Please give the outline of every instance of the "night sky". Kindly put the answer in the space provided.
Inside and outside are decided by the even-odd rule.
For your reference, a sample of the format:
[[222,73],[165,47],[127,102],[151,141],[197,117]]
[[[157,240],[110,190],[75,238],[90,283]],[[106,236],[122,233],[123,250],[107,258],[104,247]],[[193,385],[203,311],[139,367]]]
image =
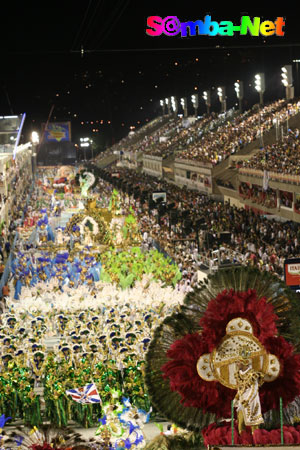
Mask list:
[[[253,85],[254,74],[264,71],[266,78],[265,101],[285,96],[280,77],[281,66],[300,58],[299,20],[296,13],[279,6],[265,9],[215,10],[196,2],[157,1],[147,2],[128,0],[86,0],[82,2],[60,1],[46,2],[8,2],[2,6],[2,24],[0,29],[1,63],[0,115],[27,112],[23,140],[27,142],[32,129],[40,130],[41,123],[47,120],[51,105],[55,104],[52,120],[72,120],[73,141],[77,142],[80,136],[93,136],[100,146],[104,148],[128,134],[131,126],[139,127],[160,114],[159,100],[172,95],[188,97],[190,114],[193,112],[190,97],[194,93],[199,93],[199,114],[205,113],[205,106],[202,96],[204,90],[222,85],[227,87],[228,107],[234,106],[236,99],[233,83],[238,79],[243,80],[245,87],[244,108],[250,107],[259,100]],[[186,38],[165,36],[153,37],[147,36],[145,31],[147,17],[153,15],[164,17],[171,15],[177,16],[182,21],[204,19],[206,14],[211,14],[213,20],[230,20],[239,25],[241,15],[259,16],[264,20],[274,20],[279,16],[286,17],[285,37],[214,37],[198,36]],[[221,107],[214,92],[212,110],[219,111]],[[295,81],[296,94],[300,92]],[[294,63],[294,77],[296,77],[296,67]],[[81,47],[85,50],[82,56]]]

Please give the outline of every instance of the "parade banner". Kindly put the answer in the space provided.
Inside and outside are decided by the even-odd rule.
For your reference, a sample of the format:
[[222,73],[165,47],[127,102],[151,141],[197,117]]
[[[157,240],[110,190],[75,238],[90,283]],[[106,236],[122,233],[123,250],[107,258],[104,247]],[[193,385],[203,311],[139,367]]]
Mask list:
[[50,122],[45,130],[44,141],[47,142],[56,142],[71,141],[71,122],[67,121],[69,122]]

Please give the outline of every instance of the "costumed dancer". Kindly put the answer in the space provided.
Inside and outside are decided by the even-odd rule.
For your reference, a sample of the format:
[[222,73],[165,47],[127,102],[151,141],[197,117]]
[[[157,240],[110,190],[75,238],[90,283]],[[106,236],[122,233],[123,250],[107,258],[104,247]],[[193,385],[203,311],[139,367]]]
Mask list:
[[251,356],[245,352],[237,364],[238,369],[235,375],[237,386],[237,393],[234,399],[234,405],[237,409],[238,427],[239,433],[240,435],[245,428],[245,426],[251,426],[252,432],[259,427],[260,424],[264,422],[261,411],[261,406],[259,396],[259,387],[264,383],[264,374],[253,369],[251,359],[246,356]]

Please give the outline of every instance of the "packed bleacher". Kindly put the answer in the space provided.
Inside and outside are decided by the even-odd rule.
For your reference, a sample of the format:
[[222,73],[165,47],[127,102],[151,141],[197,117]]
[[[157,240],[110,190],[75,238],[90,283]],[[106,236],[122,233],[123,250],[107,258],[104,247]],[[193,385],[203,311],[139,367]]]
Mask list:
[[256,106],[242,114],[238,114],[232,110],[224,114],[213,113],[199,118],[187,119],[169,116],[165,119],[161,118],[145,126],[126,137],[99,156],[99,158],[117,151],[146,154],[166,158],[173,154],[178,158],[216,165],[231,155],[236,153],[247,145],[257,140],[266,132],[274,127],[279,126],[299,111],[299,101],[288,102],[284,100],[278,100],[260,109]]
[[127,151],[133,153],[137,153],[141,152],[146,154],[150,154],[164,157],[168,155],[171,149],[169,149],[171,136],[176,135],[183,128],[181,119],[172,117],[170,117],[168,121],[161,127],[153,133],[149,133],[145,135],[143,139],[139,141],[134,143],[130,141],[127,141],[127,145],[123,147]]
[[129,134],[119,141],[97,156],[96,161],[101,160],[110,155],[114,154],[114,152],[120,153],[126,151],[135,151],[136,145],[145,139],[149,135],[151,136],[155,131],[156,129],[160,129],[164,127],[165,122],[169,123],[169,119],[173,124],[173,119],[168,116],[159,116],[148,123],[134,131],[132,130]]
[[278,173],[279,174],[292,174],[296,175],[300,174],[300,167],[299,154],[300,148],[299,129],[293,130],[289,129],[288,133],[279,139],[281,140],[272,145],[268,145],[250,159],[239,164],[242,167],[260,170],[265,170]]
[[254,108],[236,117],[231,121],[218,128],[214,131],[205,135],[197,144],[193,145],[176,155],[185,159],[210,162],[215,165],[228,157],[232,154],[236,153],[243,147],[259,138],[261,134],[271,129],[274,125],[276,120],[280,123],[286,120],[287,115],[291,116],[298,113],[299,109],[299,103],[297,102],[290,104],[283,100],[279,100],[261,109]]

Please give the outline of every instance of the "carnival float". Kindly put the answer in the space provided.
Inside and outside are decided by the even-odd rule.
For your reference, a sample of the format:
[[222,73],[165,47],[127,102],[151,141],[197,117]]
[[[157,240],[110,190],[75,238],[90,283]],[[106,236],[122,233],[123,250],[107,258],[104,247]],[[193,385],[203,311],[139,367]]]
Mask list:
[[300,444],[299,414],[300,402],[299,306],[298,297],[273,275],[249,268],[222,269],[212,276],[198,289],[186,296],[180,309],[167,317],[155,331],[147,353],[146,379],[152,405],[170,421],[191,432],[185,441],[184,436],[170,438],[160,437],[148,445],[148,449],[171,448],[190,448],[188,442],[197,440],[210,447],[234,446],[281,445]]

